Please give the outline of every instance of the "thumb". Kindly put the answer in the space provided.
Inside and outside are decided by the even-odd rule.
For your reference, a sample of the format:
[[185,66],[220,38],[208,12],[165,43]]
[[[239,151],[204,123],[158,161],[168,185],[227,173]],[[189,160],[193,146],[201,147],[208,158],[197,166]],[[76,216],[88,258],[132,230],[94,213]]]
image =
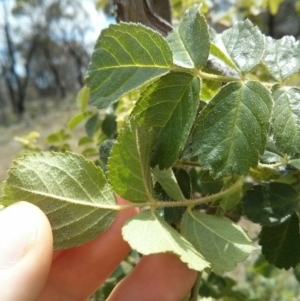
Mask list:
[[0,211],[0,291],[1,301],[21,300],[24,301],[36,301],[46,282],[52,259],[52,235],[50,225],[46,217],[39,208],[31,204],[24,202],[19,202],[8,207]]

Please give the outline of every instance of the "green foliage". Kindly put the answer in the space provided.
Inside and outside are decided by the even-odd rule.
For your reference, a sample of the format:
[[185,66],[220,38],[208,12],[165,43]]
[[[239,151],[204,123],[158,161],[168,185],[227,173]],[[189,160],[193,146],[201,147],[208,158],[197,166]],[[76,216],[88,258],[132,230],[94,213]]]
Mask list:
[[299,196],[297,190],[290,185],[283,183],[276,183],[273,182],[255,186],[252,190],[247,191],[245,196],[243,200],[243,209],[245,217],[254,222],[262,225],[263,226],[270,226],[280,224],[292,215],[295,211],[298,205],[299,200]]
[[103,30],[96,44],[91,63],[87,76],[87,84],[90,89],[91,103],[95,105],[99,108],[104,108],[120,98],[124,94],[150,80],[167,73],[172,66],[172,54],[166,41],[159,35],[150,29],[141,25],[131,24],[125,24],[121,25],[112,25],[107,29]]
[[[127,221],[122,230],[123,236],[133,249],[144,255],[165,252],[174,253],[192,269],[220,274],[232,270],[254,250],[249,237],[236,222],[242,216],[263,226],[258,240],[266,260],[280,268],[295,268],[300,262],[299,205],[300,153],[299,88],[285,85],[293,74],[300,70],[299,44],[290,38],[275,41],[265,37],[249,20],[239,22],[221,34],[212,35],[199,6],[193,6],[187,11],[179,25],[165,39],[158,33],[141,25],[124,23],[111,26],[102,32],[96,45],[87,75],[87,85],[78,95],[77,102],[81,112],[70,120],[67,130],[61,130],[49,136],[48,141],[57,152],[29,154],[17,160],[9,173],[1,203],[7,205],[22,199],[38,205],[47,214],[52,225],[56,248],[65,248],[81,244],[96,237],[112,223],[118,211],[136,207],[142,208],[141,212]],[[224,293],[230,300],[244,300],[245,292],[233,293],[234,283],[213,273],[203,283],[200,290],[217,297]],[[94,161],[90,161],[81,156],[66,152],[71,132],[84,122],[86,134],[77,142],[85,156],[91,156]],[[222,62],[233,76],[228,76],[217,70],[205,67],[209,56]],[[269,82],[254,69],[266,67],[273,79]],[[132,202],[128,205],[116,205],[114,192]],[[102,110],[92,110],[86,104],[89,97],[93,105]]]
[[54,238],[54,247],[58,249],[67,248],[79,245],[94,238],[108,228],[116,216],[115,203],[113,192],[107,183],[101,169],[90,161],[85,160],[82,156],[71,153],[36,153],[16,160],[13,167],[10,171],[9,177],[5,185],[6,205],[8,205],[16,200],[23,199],[36,205],[46,213],[52,227]]
[[203,15],[199,13],[199,9],[197,6],[193,6],[193,7],[186,11],[182,21],[176,29],[168,36],[167,40],[173,53],[173,60],[175,65],[181,66],[185,68],[199,68],[203,67],[207,60],[209,53],[210,44],[209,43],[209,35],[207,26],[206,21]]
[[299,220],[298,216],[294,213],[291,217],[284,222],[278,225],[272,226],[264,226],[260,234],[260,238],[259,243],[262,247],[262,252],[267,260],[275,265],[280,268],[288,269],[296,266],[300,259],[300,255],[299,251],[300,247]]
[[238,82],[230,83],[223,87],[217,94],[200,113],[195,122],[195,125],[191,134],[191,142],[186,152],[185,157],[191,157],[198,156],[203,167],[210,170],[215,177],[221,177],[236,174],[243,175],[247,173],[250,167],[256,167],[258,160],[258,155],[263,153],[266,144],[272,105],[272,100],[269,91],[259,82],[250,81],[246,83]]
[[210,265],[203,257],[187,240],[180,236],[180,234],[171,227],[163,220],[151,211],[147,210],[133,217],[126,222],[123,228],[122,233],[125,240],[136,250],[142,254],[145,255],[160,253],[170,252],[175,254],[192,269],[201,271],[210,266]]
[[233,270],[238,262],[245,260],[254,249],[256,248],[251,245],[251,241],[241,228],[233,222],[227,219],[209,215],[199,212],[195,212],[187,211],[183,217],[181,227],[182,235],[195,246],[195,247],[211,264],[212,271],[218,274],[223,274],[224,272]]

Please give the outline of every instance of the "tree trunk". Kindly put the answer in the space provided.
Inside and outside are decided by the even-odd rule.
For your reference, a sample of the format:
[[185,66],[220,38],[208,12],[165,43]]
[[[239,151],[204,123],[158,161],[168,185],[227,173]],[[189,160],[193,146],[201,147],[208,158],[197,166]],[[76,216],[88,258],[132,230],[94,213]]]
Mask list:
[[114,4],[117,9],[117,21],[132,22],[137,22],[143,24],[156,30],[160,32],[161,34],[166,35],[172,30],[171,21],[172,17],[171,12],[171,6],[169,0],[114,0]]

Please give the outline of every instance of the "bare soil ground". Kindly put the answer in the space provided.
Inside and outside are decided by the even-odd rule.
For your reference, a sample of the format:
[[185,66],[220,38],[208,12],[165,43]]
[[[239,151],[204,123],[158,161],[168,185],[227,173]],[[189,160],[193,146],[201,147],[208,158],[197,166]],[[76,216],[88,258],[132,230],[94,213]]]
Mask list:
[[61,103],[56,103],[52,101],[47,102],[46,107],[44,103],[43,110],[38,103],[30,106],[27,112],[22,119],[22,120],[7,127],[0,126],[0,188],[1,186],[1,182],[7,178],[7,172],[10,167],[13,160],[22,149],[22,144],[14,140],[14,137],[21,137],[33,131],[38,131],[41,137],[38,140],[38,144],[45,145],[45,140],[48,135],[60,129],[66,125],[70,117],[77,112],[74,96],[70,96]]

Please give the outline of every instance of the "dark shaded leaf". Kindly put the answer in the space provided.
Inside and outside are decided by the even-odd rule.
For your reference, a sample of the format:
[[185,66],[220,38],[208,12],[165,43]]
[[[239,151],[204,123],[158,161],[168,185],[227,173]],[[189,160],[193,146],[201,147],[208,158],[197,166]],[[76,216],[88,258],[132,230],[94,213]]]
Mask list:
[[262,253],[265,257],[268,262],[274,264],[276,267],[281,268],[288,269],[292,267],[295,267],[300,260],[300,243],[299,224],[299,220],[296,214],[294,214],[283,223],[275,226],[264,226],[260,234],[259,244],[262,246]]
[[299,195],[297,191],[290,185],[282,183],[273,182],[254,186],[252,190],[248,190],[245,195],[243,199],[243,210],[245,217],[255,223],[259,223],[263,226],[269,225],[268,226],[279,224],[290,218],[296,209],[299,199]]

